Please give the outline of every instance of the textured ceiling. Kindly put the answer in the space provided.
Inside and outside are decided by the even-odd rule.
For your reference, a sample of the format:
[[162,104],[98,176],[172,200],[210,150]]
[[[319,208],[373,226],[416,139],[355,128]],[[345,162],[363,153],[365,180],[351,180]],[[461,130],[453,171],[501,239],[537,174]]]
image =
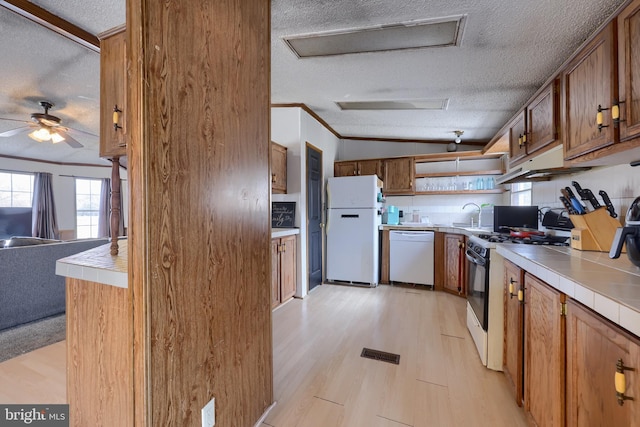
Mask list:
[[[542,0],[534,2],[526,0],[459,1],[431,0],[272,0],[272,7],[272,104],[304,103],[343,136],[380,138],[453,140],[453,130],[464,130],[463,140],[489,140],[564,61],[624,0]],[[51,113],[60,117],[66,126],[97,135],[99,104],[99,55],[5,9],[0,6],[0,72],[0,117],[28,121],[30,113],[39,111],[38,101],[45,98],[56,104]],[[281,39],[287,36],[445,17],[464,14],[466,21],[460,46],[298,59]],[[39,0],[32,2],[95,35],[125,21],[125,0]],[[37,144],[24,135],[0,139],[0,154],[75,163],[105,163],[97,159],[98,137],[73,134],[86,148],[73,149],[65,145]],[[444,111],[342,111],[335,103],[339,101],[373,101],[448,98],[448,108]],[[17,123],[0,119],[0,132],[15,128]]]

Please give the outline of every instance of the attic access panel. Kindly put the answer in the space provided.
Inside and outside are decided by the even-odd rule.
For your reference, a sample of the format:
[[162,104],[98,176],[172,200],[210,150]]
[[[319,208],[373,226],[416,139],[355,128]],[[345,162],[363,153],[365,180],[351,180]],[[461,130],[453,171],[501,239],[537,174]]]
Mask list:
[[283,37],[283,39],[297,57],[301,58],[371,52],[375,52],[432,47],[456,46],[460,44],[464,20],[463,16],[454,17],[423,21],[415,21],[371,27],[365,27],[336,31]]

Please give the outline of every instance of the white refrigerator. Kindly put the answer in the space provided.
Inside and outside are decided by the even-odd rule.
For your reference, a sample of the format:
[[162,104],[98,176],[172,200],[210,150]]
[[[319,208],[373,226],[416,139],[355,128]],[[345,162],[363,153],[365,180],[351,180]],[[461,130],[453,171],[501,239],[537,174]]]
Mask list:
[[381,223],[381,216],[382,204],[377,201],[383,184],[375,174],[365,176],[329,177],[327,186],[328,218],[326,231],[327,235],[327,281],[374,287],[378,285],[379,277],[379,227]]

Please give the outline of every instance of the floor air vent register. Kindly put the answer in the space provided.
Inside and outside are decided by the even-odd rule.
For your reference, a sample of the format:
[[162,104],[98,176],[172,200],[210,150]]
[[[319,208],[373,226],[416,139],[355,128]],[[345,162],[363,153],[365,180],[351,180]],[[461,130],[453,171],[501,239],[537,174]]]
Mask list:
[[361,357],[382,361],[399,365],[400,355],[381,351],[367,348],[363,348],[361,355]]

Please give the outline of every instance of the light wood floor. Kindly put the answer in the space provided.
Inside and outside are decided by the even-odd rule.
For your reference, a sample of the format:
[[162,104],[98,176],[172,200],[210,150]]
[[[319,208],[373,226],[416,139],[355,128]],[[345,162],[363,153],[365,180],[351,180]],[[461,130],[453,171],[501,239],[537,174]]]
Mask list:
[[[277,404],[268,415],[262,426],[286,427],[297,426],[321,427],[482,426],[526,426],[524,414],[510,394],[503,373],[486,369],[481,363],[471,337],[466,328],[466,300],[455,296],[423,289],[383,286],[373,289],[331,285],[325,285],[314,291],[305,300],[293,300],[274,312],[274,393]],[[400,354],[400,365],[362,358],[360,354],[363,347]]]
[[[277,403],[268,415],[262,427],[283,427],[304,426],[315,427],[490,426],[526,426],[525,417],[508,391],[504,374],[483,368],[465,324],[465,300],[456,296],[424,289],[384,286],[373,289],[332,285],[318,287],[304,300],[294,299],[273,312],[274,348],[274,396]],[[0,403],[66,403],[65,373],[66,369],[65,342],[60,342],[0,364]],[[400,365],[362,358],[360,354],[363,347],[400,354]]]

